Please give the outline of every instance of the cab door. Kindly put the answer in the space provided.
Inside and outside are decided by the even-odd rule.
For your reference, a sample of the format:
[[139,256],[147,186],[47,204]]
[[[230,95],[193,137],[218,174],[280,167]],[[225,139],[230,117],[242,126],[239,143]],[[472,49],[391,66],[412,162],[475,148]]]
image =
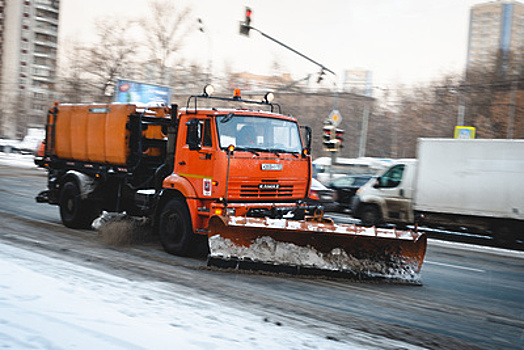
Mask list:
[[175,173],[187,179],[192,185],[200,199],[206,199],[217,198],[214,189],[213,182],[216,146],[215,133],[211,117],[196,115],[194,117],[184,118],[185,122],[179,126],[185,128],[185,132],[180,132],[177,142],[177,151],[175,169]]
[[405,222],[410,220],[410,214],[412,199],[412,167],[410,167],[406,164],[399,164],[392,167],[378,179],[377,183],[375,186],[379,191],[382,198],[384,198],[385,204],[385,212],[383,213],[386,221],[399,222]]

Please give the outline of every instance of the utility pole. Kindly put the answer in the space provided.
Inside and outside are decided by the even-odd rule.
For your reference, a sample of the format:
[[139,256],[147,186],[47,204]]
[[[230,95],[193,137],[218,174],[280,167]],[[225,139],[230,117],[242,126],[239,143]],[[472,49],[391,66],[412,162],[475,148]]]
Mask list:
[[464,126],[465,110],[465,102],[464,97],[460,92],[459,94],[459,104],[458,108],[457,125],[460,126]]
[[464,126],[465,118],[465,98],[463,92],[459,91],[456,89],[450,89],[449,92],[458,96],[458,107],[457,120],[456,125],[459,126]]
[[368,123],[370,111],[369,105],[365,104],[363,113],[362,122],[360,141],[358,158],[359,157],[365,157],[367,139]]
[[507,135],[507,139],[512,139],[513,137],[513,129],[515,110],[516,99],[517,85],[517,80],[513,80],[512,82],[510,99],[508,111],[508,122]]

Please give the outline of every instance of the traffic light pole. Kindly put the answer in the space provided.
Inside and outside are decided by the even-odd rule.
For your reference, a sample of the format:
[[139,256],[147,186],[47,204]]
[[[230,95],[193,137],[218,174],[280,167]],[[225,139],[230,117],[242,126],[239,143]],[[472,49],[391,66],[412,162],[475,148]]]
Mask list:
[[240,22],[240,34],[248,36],[251,29],[259,33],[266,38],[280,45],[302,57],[316,65],[321,68],[321,76],[323,75],[324,71],[326,71],[335,75],[337,75],[334,72],[323,65],[319,63],[287,45],[256,28],[251,25],[251,21],[252,11],[250,7],[245,7],[245,18],[243,22]]
[[329,69],[320,63],[312,59],[298,51],[285,44],[278,40],[255,28],[249,25],[249,29],[253,30],[259,33],[264,37],[280,45],[293,52],[311,62],[316,65],[320,67],[322,71],[326,71],[334,75],[336,75],[333,71]]
[[331,164],[330,169],[329,180],[330,184],[333,180],[334,172],[334,167],[337,162],[337,157],[338,151],[332,151],[331,154]]

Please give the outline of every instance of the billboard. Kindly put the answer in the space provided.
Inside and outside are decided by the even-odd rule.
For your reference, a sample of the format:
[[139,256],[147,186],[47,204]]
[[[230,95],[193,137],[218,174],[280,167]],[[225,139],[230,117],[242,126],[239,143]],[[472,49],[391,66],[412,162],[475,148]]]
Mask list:
[[124,103],[137,103],[141,104],[156,103],[162,103],[166,105],[170,105],[170,88],[166,86],[142,83],[136,81],[117,79],[117,87],[115,97],[115,102]]

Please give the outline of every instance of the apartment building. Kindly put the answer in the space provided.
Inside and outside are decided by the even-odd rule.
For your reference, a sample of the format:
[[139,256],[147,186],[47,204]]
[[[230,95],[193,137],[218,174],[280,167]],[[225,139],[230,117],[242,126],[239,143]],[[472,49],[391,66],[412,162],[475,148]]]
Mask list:
[[492,61],[495,56],[498,52],[502,52],[506,54],[510,52],[518,56],[524,51],[524,5],[516,1],[509,1],[505,0],[479,4],[472,7],[470,11],[470,19],[467,64],[467,68],[471,68],[478,65],[485,65]]
[[19,137],[24,136],[28,127],[43,127],[45,123],[45,113],[54,99],[55,95],[59,14],[59,0],[0,0],[0,136],[13,137]]

